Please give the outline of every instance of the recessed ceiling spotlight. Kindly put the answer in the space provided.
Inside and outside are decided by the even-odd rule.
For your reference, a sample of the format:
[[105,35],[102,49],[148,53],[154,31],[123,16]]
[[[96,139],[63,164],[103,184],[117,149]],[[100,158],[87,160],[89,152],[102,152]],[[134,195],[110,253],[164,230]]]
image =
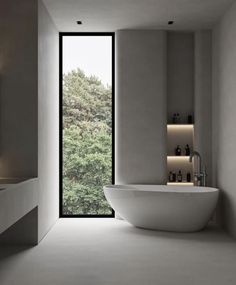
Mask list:
[[82,21],[77,21],[75,22],[79,25],[82,25]]
[[174,23],[174,21],[170,20],[172,21],[168,21],[168,25],[173,25]]

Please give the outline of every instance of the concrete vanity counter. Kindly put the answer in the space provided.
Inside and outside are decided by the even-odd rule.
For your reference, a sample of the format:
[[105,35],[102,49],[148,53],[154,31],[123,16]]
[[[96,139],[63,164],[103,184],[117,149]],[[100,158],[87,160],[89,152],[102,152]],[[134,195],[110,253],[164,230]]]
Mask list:
[[30,179],[28,178],[0,178],[0,191],[20,183],[26,181]]
[[0,234],[2,233],[12,225],[33,209],[38,206],[38,178],[29,179],[19,178],[21,179],[16,178],[12,178],[8,179],[9,178],[0,179]]

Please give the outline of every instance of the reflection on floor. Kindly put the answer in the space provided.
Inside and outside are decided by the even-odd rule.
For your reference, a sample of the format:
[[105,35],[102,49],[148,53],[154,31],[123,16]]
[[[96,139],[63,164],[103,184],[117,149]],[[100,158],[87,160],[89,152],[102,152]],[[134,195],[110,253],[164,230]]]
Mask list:
[[221,285],[236,284],[236,242],[217,228],[211,227],[202,232],[190,234],[181,234],[161,232],[138,229],[131,226],[124,221],[112,219],[60,219],[52,230],[38,246],[30,248],[18,247],[8,247],[0,248],[0,285],[7,285],[83,285],[177,285]]

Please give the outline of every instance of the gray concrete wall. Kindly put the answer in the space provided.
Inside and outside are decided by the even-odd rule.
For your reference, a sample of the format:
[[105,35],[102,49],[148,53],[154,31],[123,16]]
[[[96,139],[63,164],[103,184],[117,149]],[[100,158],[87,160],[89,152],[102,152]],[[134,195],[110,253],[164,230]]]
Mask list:
[[58,218],[59,212],[59,41],[58,32],[53,23],[46,9],[40,0],[39,0],[38,5],[38,83],[38,166],[39,188],[39,204],[38,208],[39,230],[39,240],[44,236]]
[[222,224],[227,228],[229,232],[236,236],[236,189],[235,184],[236,162],[236,154],[235,150],[236,142],[236,114],[235,110],[236,102],[236,4],[234,4],[228,11],[214,29],[213,36],[213,140],[213,153],[214,181],[215,185],[221,189],[222,197],[221,203],[222,215]]
[[194,115],[195,119],[194,132],[194,144],[195,150],[199,151],[202,157],[202,162],[206,167],[207,175],[207,185],[212,186],[212,32],[205,30],[203,31],[197,31],[195,34],[195,81],[194,104]]
[[179,113],[181,117],[181,123],[187,123],[187,116],[192,115],[194,111],[193,107],[194,95],[194,33],[188,32],[167,32],[167,83],[167,95],[168,117],[168,122],[172,123],[171,122],[172,117],[174,113]]
[[116,38],[116,135],[116,155],[115,159],[116,163],[116,183],[156,183],[162,184],[166,182],[166,126],[167,122],[166,113],[166,33],[162,31],[124,31],[117,31]]
[[20,1],[12,1],[1,1],[0,18],[0,103],[0,177],[39,177],[38,190],[38,235],[39,240],[46,234],[58,217],[59,206],[58,202],[59,198],[59,156],[59,116],[58,112],[59,108],[59,54],[58,33],[47,11],[41,1],[24,0]]
[[0,98],[0,177],[37,177],[37,141],[38,137],[37,118],[37,100],[38,96],[37,81],[37,42],[38,38],[37,29],[37,1],[28,0],[16,1],[18,0],[6,1],[0,0]]

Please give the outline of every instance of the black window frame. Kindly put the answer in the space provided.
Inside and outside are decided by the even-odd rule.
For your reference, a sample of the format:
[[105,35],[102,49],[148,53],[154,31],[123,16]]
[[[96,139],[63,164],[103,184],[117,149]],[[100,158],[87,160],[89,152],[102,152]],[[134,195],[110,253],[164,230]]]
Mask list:
[[62,218],[115,218],[115,212],[112,208],[112,213],[109,215],[95,215],[93,214],[89,215],[85,214],[67,215],[63,214],[63,37],[68,36],[110,36],[112,40],[112,184],[116,183],[115,182],[115,33],[113,32],[60,32],[59,35],[59,217]]

